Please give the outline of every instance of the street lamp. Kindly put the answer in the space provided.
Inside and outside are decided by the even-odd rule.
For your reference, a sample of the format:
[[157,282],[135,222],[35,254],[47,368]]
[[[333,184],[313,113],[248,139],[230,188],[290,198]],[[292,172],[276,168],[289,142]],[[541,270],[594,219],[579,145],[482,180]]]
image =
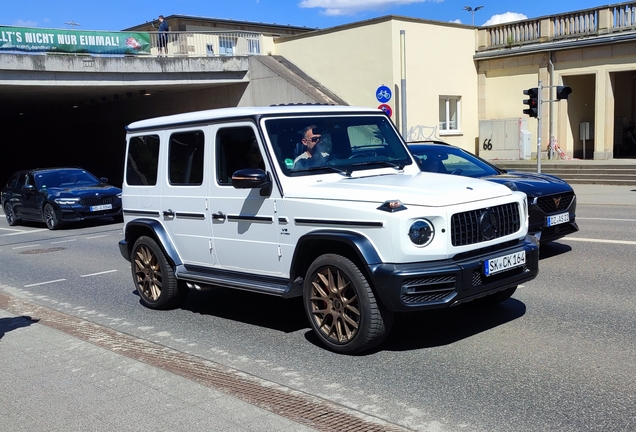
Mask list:
[[465,6],[463,9],[467,11],[471,12],[472,16],[472,24],[474,27],[474,13],[479,10],[483,8],[485,6],[478,6],[474,8],[469,6]]

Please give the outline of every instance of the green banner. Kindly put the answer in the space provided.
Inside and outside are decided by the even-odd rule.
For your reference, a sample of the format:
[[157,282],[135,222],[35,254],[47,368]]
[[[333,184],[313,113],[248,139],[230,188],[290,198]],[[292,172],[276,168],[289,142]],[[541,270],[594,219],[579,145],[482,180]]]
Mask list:
[[13,51],[59,53],[80,53],[118,55],[127,55],[150,54],[150,34],[146,32],[109,32],[49,29],[12,27],[0,26],[0,52]]

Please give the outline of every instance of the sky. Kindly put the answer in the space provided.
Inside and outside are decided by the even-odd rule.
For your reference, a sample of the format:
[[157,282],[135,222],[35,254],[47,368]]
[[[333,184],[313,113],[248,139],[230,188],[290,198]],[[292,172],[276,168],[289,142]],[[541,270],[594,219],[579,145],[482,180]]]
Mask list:
[[[81,30],[99,30],[118,31],[153,20],[159,15],[184,15],[316,28],[327,28],[388,15],[397,15],[422,19],[471,25],[481,26],[557,14],[607,5],[608,1],[596,0],[538,0],[522,2],[515,2],[508,0],[427,0],[153,0],[145,2],[135,2],[119,0],[98,1],[92,0],[1,0],[0,26],[53,28],[58,29],[73,28],[72,22],[78,24],[74,28]],[[484,6],[473,12],[465,10],[466,6],[475,9],[480,6]]]

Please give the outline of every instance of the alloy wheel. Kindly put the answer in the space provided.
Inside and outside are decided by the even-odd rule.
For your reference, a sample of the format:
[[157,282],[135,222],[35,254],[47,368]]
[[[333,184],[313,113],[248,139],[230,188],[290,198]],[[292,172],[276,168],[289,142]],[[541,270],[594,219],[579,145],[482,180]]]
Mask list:
[[163,284],[163,274],[161,266],[157,257],[152,250],[146,245],[141,245],[136,249],[134,262],[135,268],[135,274],[137,285],[142,291],[139,293],[151,301],[157,301],[160,297]]

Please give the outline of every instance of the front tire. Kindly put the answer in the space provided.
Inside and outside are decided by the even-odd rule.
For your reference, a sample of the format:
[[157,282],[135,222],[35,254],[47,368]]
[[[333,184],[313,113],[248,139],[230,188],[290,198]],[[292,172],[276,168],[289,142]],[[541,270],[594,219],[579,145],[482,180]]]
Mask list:
[[159,245],[151,237],[141,236],[136,240],[131,253],[131,265],[133,280],[142,304],[151,309],[168,309],[178,307],[185,298],[188,288],[178,283],[173,269]]
[[304,303],[306,313],[313,329],[323,344],[333,351],[345,354],[353,354],[368,350],[381,343],[389,333],[393,318],[393,314],[378,303],[366,278],[357,266],[351,261],[343,256],[332,254],[326,254],[317,258],[308,269],[304,284]]
[[49,230],[55,230],[60,227],[60,223],[54,209],[51,204],[47,203],[43,209],[44,220]]
[[20,221],[15,212],[12,206],[8,203],[6,203],[4,209],[7,222],[9,226],[13,226],[17,225]]

